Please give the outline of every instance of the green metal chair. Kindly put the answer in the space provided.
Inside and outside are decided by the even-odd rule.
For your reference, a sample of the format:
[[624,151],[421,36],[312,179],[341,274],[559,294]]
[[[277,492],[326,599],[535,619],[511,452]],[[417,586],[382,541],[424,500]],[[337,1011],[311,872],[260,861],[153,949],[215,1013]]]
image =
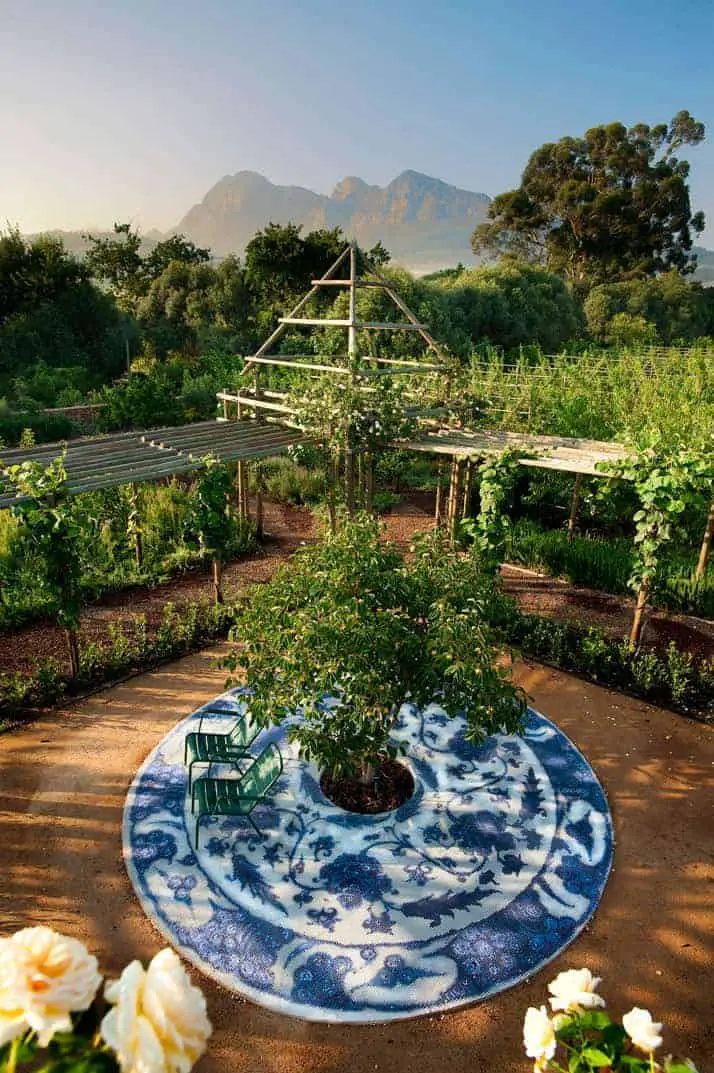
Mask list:
[[202,731],[203,715],[214,714],[227,715],[223,709],[208,709],[200,716],[198,732],[189,732],[185,737],[184,756],[184,765],[188,765],[188,791],[192,791],[193,769],[196,764],[208,765],[209,771],[212,763],[228,763],[237,766],[237,761],[251,756],[249,750],[251,745],[260,732],[260,728],[252,724],[247,713],[243,713],[228,733],[220,732],[207,733]]
[[258,834],[262,835],[251,814],[256,806],[262,802],[283,771],[283,759],[277,744],[269,743],[239,778],[229,779],[204,777],[196,780],[192,788],[191,809],[193,814],[198,804],[195,832],[195,846],[198,851],[201,819],[207,815],[245,816]]

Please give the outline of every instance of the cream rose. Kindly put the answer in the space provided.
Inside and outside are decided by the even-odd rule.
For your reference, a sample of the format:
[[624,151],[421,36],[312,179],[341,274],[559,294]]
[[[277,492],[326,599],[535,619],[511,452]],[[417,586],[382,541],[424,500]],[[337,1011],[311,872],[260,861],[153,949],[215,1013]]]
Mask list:
[[605,1006],[605,1001],[600,995],[596,994],[596,989],[600,982],[600,978],[593,976],[589,969],[585,968],[577,970],[570,970],[562,972],[547,986],[551,994],[550,1003],[553,1011],[575,1011]]
[[46,1047],[56,1032],[72,1030],[70,1013],[86,1010],[91,1004],[101,982],[96,960],[80,941],[60,935],[45,925],[20,930],[10,937],[0,939],[0,1047],[30,1029],[37,1033],[39,1044]]
[[663,1024],[654,1022],[649,1011],[636,1007],[623,1016],[622,1023],[627,1034],[635,1046],[647,1053],[654,1051],[662,1044],[662,1038],[660,1034]]
[[526,1056],[536,1059],[536,1067],[553,1057],[557,1046],[554,1027],[549,1017],[545,1005],[539,1008],[531,1007],[526,1012],[523,1029],[523,1038]]
[[119,980],[106,985],[105,997],[114,1007],[102,1020],[101,1037],[115,1052],[123,1073],[188,1073],[205,1050],[212,1028],[207,1016],[205,999],[201,991],[192,984],[176,954],[168,948],[156,955],[145,971],[138,960],[127,966]]

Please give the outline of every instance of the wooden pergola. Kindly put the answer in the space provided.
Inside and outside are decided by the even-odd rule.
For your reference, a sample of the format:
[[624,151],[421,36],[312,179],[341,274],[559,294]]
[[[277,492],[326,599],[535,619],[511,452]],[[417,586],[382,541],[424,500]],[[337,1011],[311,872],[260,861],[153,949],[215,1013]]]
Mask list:
[[[5,476],[10,467],[29,461],[45,466],[62,455],[67,474],[67,492],[75,494],[158,480],[199,470],[208,455],[221,462],[244,462],[278,456],[306,438],[297,430],[245,421],[211,420],[187,425],[163,428],[141,432],[130,432],[0,451],[0,476]],[[0,485],[0,510],[19,502],[19,496]],[[239,513],[247,517],[247,482],[237,483]]]
[[[240,420],[246,410],[259,421],[290,423],[296,412],[290,401],[288,392],[268,390],[264,376],[271,367],[302,373],[333,376],[368,394],[378,377],[445,375],[448,371],[447,357],[425,324],[421,323],[393,287],[356,243],[352,240],[321,278],[312,280],[312,286],[255,353],[247,358],[243,373],[253,373],[253,386],[236,392],[222,391],[217,397],[222,401],[226,418],[233,416]],[[319,355],[271,353],[278,342],[292,328],[336,328],[346,332],[346,350],[323,361]],[[433,361],[402,360],[359,352],[359,332],[381,333],[394,331],[415,333],[423,340]],[[325,288],[342,289],[349,293],[347,318],[311,317],[301,315],[309,301]],[[402,319],[386,321],[367,321],[358,319],[357,298],[360,289],[378,289],[388,297]],[[345,452],[345,488],[348,511],[353,512],[355,504],[355,456],[349,446]],[[407,412],[414,417],[436,416],[445,412],[442,407],[429,410],[416,406]],[[371,501],[371,459],[367,459],[367,500]]]

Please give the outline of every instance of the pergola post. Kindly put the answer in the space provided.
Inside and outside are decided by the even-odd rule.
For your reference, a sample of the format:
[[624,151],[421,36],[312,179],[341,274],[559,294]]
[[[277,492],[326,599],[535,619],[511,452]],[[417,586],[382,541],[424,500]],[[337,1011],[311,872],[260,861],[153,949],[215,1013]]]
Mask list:
[[372,450],[368,449],[365,454],[365,509],[369,514],[373,514],[374,486],[374,464]]
[[695,574],[697,580],[703,578],[707,565],[711,549],[712,541],[714,537],[714,500],[710,505],[708,517]]
[[263,471],[260,461],[256,464],[256,491],[255,514],[256,532],[258,540],[262,541],[264,534],[264,505],[263,501],[264,483]]
[[[350,245],[349,309],[348,328],[348,362],[350,373],[350,384],[353,389],[356,381],[356,370],[358,365],[356,300],[357,286],[357,249],[354,240]],[[345,454],[345,485],[347,510],[350,517],[354,517],[355,509],[355,463],[354,452],[351,440],[351,432],[348,418]]]
[[454,455],[451,470],[451,474],[448,509],[448,525],[449,537],[451,544],[455,541],[458,513],[459,494],[461,485],[461,475],[462,465],[460,460]]
[[576,477],[573,490],[570,513],[567,531],[567,538],[568,542],[572,541],[574,535],[579,513],[581,491],[584,475],[580,472]]

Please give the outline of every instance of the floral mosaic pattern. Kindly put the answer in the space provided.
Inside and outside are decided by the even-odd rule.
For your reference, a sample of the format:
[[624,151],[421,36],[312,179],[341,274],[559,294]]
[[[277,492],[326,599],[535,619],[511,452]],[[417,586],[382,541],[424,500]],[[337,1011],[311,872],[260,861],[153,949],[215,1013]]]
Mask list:
[[[534,973],[573,939],[595,910],[607,878],[612,854],[611,820],[603,791],[585,759],[555,726],[531,709],[525,737],[494,736],[478,749],[467,740],[465,721],[450,718],[435,704],[423,710],[405,704],[392,736],[404,745],[415,782],[415,795],[396,811],[375,816],[352,815],[331,804],[320,791],[318,771],[287,743],[288,722],[263,733],[254,746],[255,753],[271,739],[280,743],[286,769],[265,803],[254,814],[264,836],[260,839],[245,819],[220,817],[203,820],[200,854],[193,853],[194,822],[186,798],[183,741],[200,711],[175,728],[152,753],[134,780],[125,808],[124,847],[129,874],[145,911],[168,939],[193,963],[228,987],[274,1009],[313,1020],[369,1022],[433,1012],[483,998]],[[212,702],[211,729],[227,730],[245,702],[239,689]]]

